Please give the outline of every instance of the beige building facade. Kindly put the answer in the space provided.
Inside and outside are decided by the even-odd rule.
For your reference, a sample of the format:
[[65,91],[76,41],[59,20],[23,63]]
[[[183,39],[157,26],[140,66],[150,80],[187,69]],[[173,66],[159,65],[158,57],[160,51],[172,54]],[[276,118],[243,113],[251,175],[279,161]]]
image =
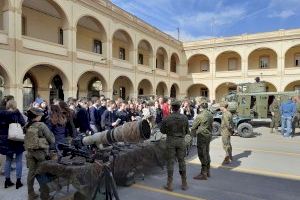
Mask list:
[[26,107],[38,96],[49,101],[58,98],[65,100],[69,97],[77,97],[92,96],[102,94],[111,98],[121,97],[125,99],[134,98],[140,95],[157,95],[170,96],[178,98],[198,96],[207,96],[212,100],[218,100],[229,91],[236,89],[236,84],[244,82],[253,82],[254,78],[258,76],[263,80],[268,82],[268,91],[287,91],[300,89],[300,29],[286,30],[225,38],[218,38],[182,43],[105,0],[0,0],[0,98],[8,94],[14,95],[20,108]]

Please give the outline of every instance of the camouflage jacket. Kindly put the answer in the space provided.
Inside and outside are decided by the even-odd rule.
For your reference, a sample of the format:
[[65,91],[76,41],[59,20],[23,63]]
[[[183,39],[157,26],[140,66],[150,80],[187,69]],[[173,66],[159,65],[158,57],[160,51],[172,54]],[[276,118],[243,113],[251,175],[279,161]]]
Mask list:
[[46,125],[42,122],[35,122],[29,126],[26,131],[24,142],[25,149],[28,150],[35,150],[48,149],[50,144],[54,144],[55,142],[55,137],[53,134]]
[[212,134],[212,129],[213,117],[212,113],[205,109],[197,116],[193,123],[191,130],[191,132],[195,132],[199,138],[200,137],[210,138]]
[[164,134],[165,134],[169,137],[185,137],[186,134],[189,134],[189,127],[188,118],[184,115],[183,115],[178,112],[173,112],[172,114],[163,120],[161,126],[160,131]]
[[221,134],[224,135],[231,135],[231,134],[233,131],[233,127],[232,114],[228,111],[226,111],[222,113],[221,130]]
[[273,101],[273,102],[270,106],[269,108],[270,112],[279,113],[280,111],[280,106],[278,102],[277,101]]

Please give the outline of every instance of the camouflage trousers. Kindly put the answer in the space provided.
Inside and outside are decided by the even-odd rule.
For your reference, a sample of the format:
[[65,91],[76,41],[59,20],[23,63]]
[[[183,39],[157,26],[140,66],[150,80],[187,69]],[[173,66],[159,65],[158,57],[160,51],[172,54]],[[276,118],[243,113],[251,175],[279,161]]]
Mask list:
[[210,146],[210,140],[201,140],[201,138],[197,138],[197,147],[199,160],[201,161],[201,172],[203,172],[207,173],[210,168],[210,163],[211,161],[209,152]]
[[270,126],[270,128],[273,128],[278,129],[280,122],[280,116],[278,115],[274,115],[273,117],[272,115],[271,121],[272,119]]
[[222,134],[222,138],[223,148],[226,154],[226,156],[232,157],[232,150],[231,139],[231,135],[229,134]]
[[[38,151],[28,151],[26,157],[27,161],[28,173],[27,182],[28,192],[28,196],[32,196],[34,193],[34,181],[36,177],[38,168],[41,163],[46,160],[46,155],[45,151],[41,150],[36,150]],[[40,184],[39,182],[40,186],[40,196],[42,200],[46,200],[49,199],[49,189],[47,185],[48,184]]]
[[186,147],[185,143],[184,138],[176,137],[168,137],[166,143],[166,148],[167,146],[166,152],[167,150],[166,154],[167,166],[168,176],[172,177],[173,175],[175,158],[176,159],[178,160],[179,169],[179,172],[185,172],[186,170],[185,156],[186,154]]

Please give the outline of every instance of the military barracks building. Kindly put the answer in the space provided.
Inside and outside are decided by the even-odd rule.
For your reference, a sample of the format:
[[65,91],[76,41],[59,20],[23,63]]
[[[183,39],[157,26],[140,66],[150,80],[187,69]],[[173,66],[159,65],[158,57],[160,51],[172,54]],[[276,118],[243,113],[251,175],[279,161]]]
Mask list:
[[116,6],[109,1],[101,0],[0,0],[0,98],[7,94],[14,95],[20,108],[28,106],[38,95],[48,101],[57,97],[65,100],[69,97],[79,97],[103,94],[111,98],[121,97],[126,98],[136,97],[140,95],[160,95],[181,98],[188,96],[207,96],[212,100],[218,100],[230,90],[235,90],[236,84],[244,82],[253,82],[254,78],[258,76],[268,84],[268,91],[291,91],[300,89],[300,29],[288,30],[281,30],[273,32],[253,34],[246,34],[232,37],[208,39],[190,42],[180,42],[175,39]]

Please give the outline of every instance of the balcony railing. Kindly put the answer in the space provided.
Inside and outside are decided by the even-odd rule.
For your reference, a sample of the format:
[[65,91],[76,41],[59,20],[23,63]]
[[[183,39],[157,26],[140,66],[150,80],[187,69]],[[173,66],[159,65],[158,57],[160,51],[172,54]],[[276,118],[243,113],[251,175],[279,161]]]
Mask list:
[[113,66],[115,67],[119,67],[123,68],[132,69],[133,71],[133,66],[129,61],[125,60],[117,59],[118,58],[113,58]]
[[270,76],[277,75],[278,74],[277,67],[276,68],[260,69],[248,69],[247,74],[249,76],[259,76],[263,75],[266,76]]
[[165,76],[167,76],[168,75],[166,70],[161,69],[157,68],[154,70],[156,71],[156,75]]
[[96,62],[100,63],[104,63],[106,62],[105,59],[102,54],[94,53],[95,52],[86,51],[81,49],[77,49],[77,58],[80,59],[88,61]]
[[236,70],[232,71],[217,71],[216,74],[216,78],[220,78],[235,77],[241,77],[242,75],[242,71],[240,70]]
[[153,67],[142,65],[138,65],[137,67],[139,71],[148,73],[152,73],[155,71],[151,68]]
[[45,52],[48,53],[54,54],[67,56],[68,52],[67,48],[65,46],[47,41],[30,37],[26,36],[22,36],[23,43],[23,47],[28,49]]

